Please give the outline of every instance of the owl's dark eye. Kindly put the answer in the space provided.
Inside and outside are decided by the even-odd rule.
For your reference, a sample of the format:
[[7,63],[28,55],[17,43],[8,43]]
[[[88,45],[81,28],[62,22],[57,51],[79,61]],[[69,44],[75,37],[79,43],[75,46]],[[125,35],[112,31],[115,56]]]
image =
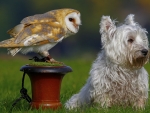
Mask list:
[[128,39],[129,44],[130,43],[133,43],[134,40],[132,39]]
[[75,20],[73,18],[69,18],[70,23],[71,22]]

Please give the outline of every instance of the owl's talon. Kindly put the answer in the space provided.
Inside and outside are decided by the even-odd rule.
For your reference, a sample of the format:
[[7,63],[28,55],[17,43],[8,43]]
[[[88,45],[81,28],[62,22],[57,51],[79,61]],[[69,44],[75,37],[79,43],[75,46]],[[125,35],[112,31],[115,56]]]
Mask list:
[[48,60],[46,60],[46,62],[51,63],[59,64],[64,65],[64,63],[62,62],[56,61],[56,60],[52,58]]
[[35,56],[32,58],[28,60],[34,60],[36,62],[40,62],[42,60],[36,56]]
[[47,60],[44,56],[44,58],[40,58],[36,56],[35,56],[32,58],[28,60],[34,60],[36,62],[45,62]]
[[55,64],[59,64],[64,65],[64,63],[62,62],[56,61],[55,59],[47,57],[39,58],[36,56],[35,56],[32,58],[28,60],[34,60],[36,62],[45,62]]

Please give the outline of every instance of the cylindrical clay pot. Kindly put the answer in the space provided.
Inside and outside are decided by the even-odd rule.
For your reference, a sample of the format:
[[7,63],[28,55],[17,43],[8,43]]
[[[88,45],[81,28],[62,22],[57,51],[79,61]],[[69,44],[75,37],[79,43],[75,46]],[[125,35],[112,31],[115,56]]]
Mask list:
[[38,108],[42,107],[42,109],[48,108],[52,109],[56,109],[61,107],[62,106],[60,100],[60,93],[61,83],[62,79],[66,73],[71,72],[72,72],[72,69],[68,66],[36,66],[24,65],[26,66],[22,66],[20,70],[28,74],[29,77],[31,82],[32,92],[32,100],[31,105],[32,109],[40,109]]

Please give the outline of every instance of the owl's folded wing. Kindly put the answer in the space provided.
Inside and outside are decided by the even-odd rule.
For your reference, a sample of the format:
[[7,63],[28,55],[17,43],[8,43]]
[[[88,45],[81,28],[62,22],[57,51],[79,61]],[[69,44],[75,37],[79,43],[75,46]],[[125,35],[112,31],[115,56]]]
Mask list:
[[33,24],[37,23],[50,22],[57,22],[57,19],[55,17],[55,12],[57,11],[53,10],[48,12],[47,12],[43,14],[38,14],[31,16],[29,16],[25,18],[21,21],[21,24]]
[[48,43],[55,43],[60,41],[65,35],[64,29],[60,27],[56,26],[55,27],[51,25],[51,26],[47,23],[44,23],[40,24],[34,24],[24,28],[24,30],[23,30],[17,35],[16,36],[16,37],[0,42],[0,47],[18,47],[31,46],[40,45]]

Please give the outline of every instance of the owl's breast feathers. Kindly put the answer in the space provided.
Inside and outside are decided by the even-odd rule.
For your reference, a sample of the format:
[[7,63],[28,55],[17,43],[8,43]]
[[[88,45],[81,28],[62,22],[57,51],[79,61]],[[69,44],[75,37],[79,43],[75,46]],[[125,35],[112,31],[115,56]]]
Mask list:
[[66,32],[64,28],[62,26],[56,19],[54,15],[54,11],[53,13],[48,12],[44,14],[40,14],[32,16],[27,17],[20,22],[22,23],[16,26],[12,29],[7,32],[14,38],[7,39],[9,40],[5,40],[1,42],[0,43],[0,47],[6,47],[11,48],[20,47],[36,45],[40,45],[48,43],[55,43],[59,41],[62,37],[66,36]]

